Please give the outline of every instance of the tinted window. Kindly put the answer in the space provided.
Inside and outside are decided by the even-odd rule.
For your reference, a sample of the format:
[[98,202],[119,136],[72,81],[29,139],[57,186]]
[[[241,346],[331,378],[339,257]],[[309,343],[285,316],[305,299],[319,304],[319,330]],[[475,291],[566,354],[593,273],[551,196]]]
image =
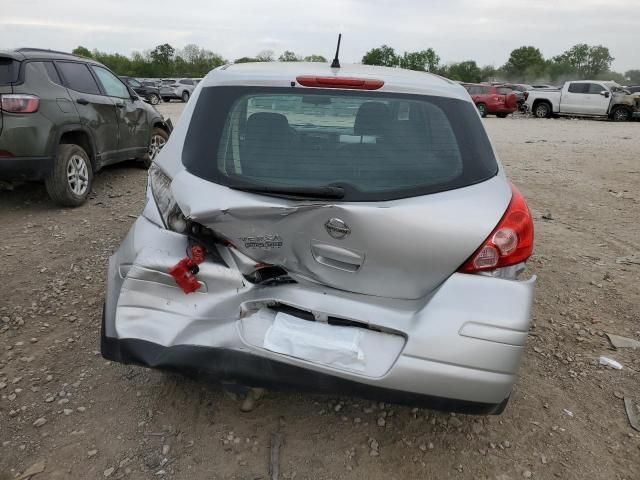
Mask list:
[[184,79],[179,81],[180,84],[189,85],[193,85],[193,81],[192,80]]
[[134,87],[138,87],[142,86],[142,84],[136,80],[134,79],[128,79],[129,86],[130,85]]
[[99,88],[94,78],[86,65],[81,63],[61,62],[56,62],[56,63],[64,78],[66,86],[71,89],[79,92],[93,94],[100,94]]
[[121,98],[129,98],[130,94],[126,86],[114,74],[103,68],[94,66],[93,69],[100,81],[107,95],[109,96]]
[[589,87],[589,83],[570,83],[568,91],[571,93],[587,93]]
[[507,95],[511,93],[512,93],[512,89],[508,87],[497,87],[496,89],[498,94],[501,95]]
[[315,90],[292,93],[291,89],[248,87],[210,87],[204,89],[194,111],[183,149],[183,163],[190,172],[217,183],[234,186],[267,185],[306,187],[340,184],[345,190],[345,201],[382,200],[420,195],[461,187],[487,179],[496,174],[497,166],[491,147],[472,103],[443,97],[362,92]]
[[0,57],[0,85],[7,85],[16,81],[18,77],[19,67],[20,63],[9,58],[4,57]]
[[594,83],[591,83],[587,85],[589,85],[588,92],[586,93],[593,94],[598,94],[603,91],[606,91],[606,89],[603,85]]
[[44,66],[50,80],[54,83],[59,84],[57,85],[62,85],[62,82],[58,73],[53,63],[51,62],[42,62]]

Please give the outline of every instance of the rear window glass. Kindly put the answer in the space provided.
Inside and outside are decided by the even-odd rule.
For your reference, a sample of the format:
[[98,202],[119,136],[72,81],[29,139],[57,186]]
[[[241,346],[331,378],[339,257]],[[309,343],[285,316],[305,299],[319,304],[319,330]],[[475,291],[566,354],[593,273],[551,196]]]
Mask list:
[[359,201],[401,198],[466,186],[496,175],[497,165],[484,130],[471,102],[439,97],[347,91],[343,90],[240,87],[210,87],[203,90],[196,105],[183,150],[183,162],[188,170],[197,175],[220,184],[237,187],[248,186],[306,187],[341,186],[345,192],[344,200]]
[[84,93],[93,94],[100,94],[99,88],[93,76],[86,65],[81,63],[61,62],[57,62],[57,65],[60,69],[65,80],[67,86],[73,90]]
[[497,93],[501,95],[508,95],[508,94],[512,93],[512,89],[509,87],[497,87]]
[[0,85],[7,85],[16,82],[18,77],[19,67],[20,63],[12,59],[4,57],[0,57]]
[[54,83],[62,86],[62,82],[56,69],[53,63],[51,62],[42,62],[45,69],[50,80]]

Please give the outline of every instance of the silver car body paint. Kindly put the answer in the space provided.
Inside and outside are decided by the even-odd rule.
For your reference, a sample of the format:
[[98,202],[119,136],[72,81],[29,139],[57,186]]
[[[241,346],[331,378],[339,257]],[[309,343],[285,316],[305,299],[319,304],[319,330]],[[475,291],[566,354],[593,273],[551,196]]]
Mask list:
[[[489,235],[507,207],[511,196],[509,185],[500,177],[465,188],[435,194],[384,202],[326,203],[303,202],[246,193],[203,180],[185,171],[175,176],[171,187],[174,197],[184,214],[195,221],[210,227],[232,242],[244,254],[262,262],[281,266],[299,281],[309,280],[336,288],[369,295],[413,299],[421,298],[447,278]],[[342,218],[350,228],[352,234],[342,239],[333,239],[324,228],[330,218]],[[268,241],[275,235],[284,240]],[[220,199],[212,205],[212,198]]]
[[[512,193],[501,169],[491,180],[464,188],[423,196],[383,202],[345,202],[292,200],[242,192],[209,182],[187,172],[181,164],[182,145],[201,88],[218,85],[288,86],[294,74],[327,74],[327,66],[301,64],[272,66],[250,65],[216,68],[200,83],[167,144],[155,162],[172,180],[171,191],[184,216],[214,229],[232,241],[236,248],[219,246],[219,252],[230,267],[206,261],[200,267],[201,290],[186,296],[166,272],[186,254],[188,237],[165,229],[152,196],[148,190],[146,207],[110,261],[105,314],[105,334],[111,338],[144,340],[163,346],[190,345],[234,350],[373,386],[452,399],[497,404],[509,396],[520,362],[531,316],[535,278],[517,280],[488,275],[452,274],[491,232],[509,204]],[[275,321],[275,313],[266,313],[267,307],[279,304],[310,312],[319,322],[333,316],[361,324],[368,338],[359,345],[364,357],[362,371],[353,371],[265,349],[265,337]],[[439,95],[471,101],[463,87],[435,76],[392,69],[352,66],[339,72],[346,76],[366,76],[385,79],[384,91]],[[297,283],[263,286],[250,283],[242,276],[243,264],[252,264],[253,260],[282,266]],[[330,235],[325,225],[332,219],[339,219],[351,232],[340,239]]]

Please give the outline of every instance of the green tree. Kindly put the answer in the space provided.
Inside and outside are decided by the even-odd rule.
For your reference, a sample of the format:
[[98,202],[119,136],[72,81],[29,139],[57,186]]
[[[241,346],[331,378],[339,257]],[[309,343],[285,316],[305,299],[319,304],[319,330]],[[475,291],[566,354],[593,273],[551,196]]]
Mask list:
[[475,61],[470,60],[465,62],[455,63],[447,66],[445,71],[441,72],[451,79],[471,83],[478,83],[482,81],[482,71],[477,65]]
[[399,65],[399,57],[393,48],[383,44],[381,47],[369,50],[362,58],[362,63],[366,65],[395,66]]
[[270,62],[275,61],[274,54],[275,53],[271,50],[263,50],[256,55],[255,59],[259,62]]
[[153,73],[150,62],[144,57],[142,53],[138,52],[133,52],[131,56],[131,64],[132,76],[139,77],[152,77]]
[[70,52],[74,55],[81,56],[87,58],[92,58],[92,54],[91,54],[90,50],[83,46],[79,46]]
[[523,80],[528,77],[544,74],[547,65],[543,56],[539,49],[532,46],[522,46],[512,51],[508,60],[502,69],[509,78],[516,80]]
[[242,63],[259,62],[260,60],[256,59],[258,58],[250,57],[242,57],[235,60],[234,59],[234,63]]
[[483,67],[480,69],[480,75],[481,81],[493,81],[496,79],[498,72],[495,67],[494,68],[492,65],[488,65]]
[[181,50],[179,55],[175,57],[176,74],[181,76],[200,77],[205,76],[210,70],[228,62],[224,58],[217,54],[193,44],[188,44]]
[[301,58],[294,53],[293,51],[286,50],[279,56],[278,61],[283,62],[296,62],[301,61]]
[[640,85],[640,70],[629,70],[625,72],[626,82],[630,85]]
[[586,74],[595,76],[605,72],[609,72],[614,58],[612,57],[608,48],[601,45],[591,46],[589,52],[589,60],[587,66]]
[[547,62],[547,75],[550,81],[554,83],[561,83],[567,80],[578,79],[579,76],[575,67],[566,61],[562,60],[558,62],[557,57],[552,60]]
[[594,46],[590,46],[586,44],[576,44],[564,53],[553,58],[553,62],[572,67],[579,78],[592,78],[602,73],[609,71],[614,58],[611,56],[608,48],[601,45]]
[[307,62],[316,62],[327,63],[327,59],[323,56],[321,55],[313,54],[308,56],[304,57],[304,61]]
[[432,48],[416,52],[404,52],[403,56],[399,58],[399,63],[402,68],[419,71],[435,72],[439,66],[440,58]]
[[175,49],[169,44],[163,44],[157,46],[151,51],[150,55],[153,61],[159,63],[164,64],[168,64],[172,60],[175,53]]
[[117,53],[111,54],[112,53],[101,52],[97,50],[93,50],[92,57],[109,68],[119,75],[132,75],[133,73],[131,60],[125,56]]

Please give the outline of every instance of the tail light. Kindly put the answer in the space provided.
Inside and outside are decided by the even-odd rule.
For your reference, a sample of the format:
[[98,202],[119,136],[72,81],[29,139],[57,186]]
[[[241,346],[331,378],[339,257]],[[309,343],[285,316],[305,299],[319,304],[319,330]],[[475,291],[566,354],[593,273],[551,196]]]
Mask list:
[[384,85],[384,81],[380,80],[345,77],[331,77],[309,76],[298,76],[296,79],[299,84],[308,87],[331,88],[353,89],[368,90],[375,90],[379,89]]
[[4,150],[0,150],[0,158],[13,158],[15,157],[14,154],[8,151]]
[[493,97],[493,101],[496,102],[504,102],[504,96],[498,95],[494,95]]
[[33,113],[38,110],[40,98],[34,95],[18,94],[5,94],[0,96],[0,108],[4,111],[11,113]]
[[533,221],[528,207],[524,198],[515,186],[511,185],[512,193],[512,198],[506,211],[499,223],[480,248],[462,265],[458,271],[464,273],[472,273],[515,265],[526,261],[531,255],[533,251],[534,235]]
[[524,97],[525,101],[528,99],[529,93],[530,92],[526,91],[524,93]]

